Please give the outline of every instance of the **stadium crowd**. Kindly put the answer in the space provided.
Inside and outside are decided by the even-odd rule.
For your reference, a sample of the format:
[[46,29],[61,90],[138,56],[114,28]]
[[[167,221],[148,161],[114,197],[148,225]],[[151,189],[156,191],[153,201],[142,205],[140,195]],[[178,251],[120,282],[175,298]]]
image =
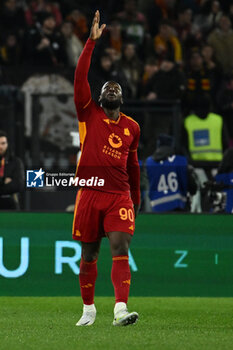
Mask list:
[[129,99],[140,99],[151,101],[158,99],[182,99],[183,116],[187,115],[199,96],[207,95],[211,101],[211,107],[225,118],[227,126],[230,146],[233,144],[233,117],[231,116],[233,108],[233,33],[232,29],[233,13],[233,5],[230,1],[194,0],[159,0],[137,1],[133,0],[117,1],[110,1],[106,4],[102,1],[81,1],[77,2],[70,0],[57,2],[49,0],[30,0],[26,1],[6,0],[1,3],[0,14],[0,63],[1,67],[0,84],[11,84],[11,78],[5,73],[9,67],[22,67],[22,70],[28,70],[31,74],[54,68],[74,68],[89,33],[88,28],[95,7],[101,9],[102,21],[107,23],[107,28],[102,39],[98,44],[89,78],[93,91],[94,98],[98,99],[100,88],[104,82],[111,79],[118,81],[123,86],[124,98]]
[[[88,27],[95,7],[101,9],[102,21],[107,23],[107,28],[95,54],[95,61],[90,79],[94,84],[94,91],[106,80],[113,77],[122,83],[126,98],[143,98],[148,100],[178,98],[183,98],[185,108],[189,107],[195,95],[209,94],[215,108],[228,109],[220,103],[222,94],[230,97],[232,89],[233,49],[233,34],[232,30],[233,12],[233,2],[227,1],[199,0],[154,0],[142,1],[138,0],[112,1],[78,1],[68,0],[64,1],[38,0],[19,1],[21,0],[5,0],[1,3],[0,14],[0,59],[1,67],[8,66],[19,66],[32,65],[37,72],[38,66],[55,67],[74,67],[89,34]],[[232,125],[230,129],[232,137]]]
[[[122,87],[124,100],[140,100],[149,102],[165,100],[180,100],[183,119],[196,114],[207,123],[212,123],[212,114],[216,113],[222,120],[221,135],[222,133],[221,147],[217,145],[221,152],[233,146],[233,1],[193,0],[123,0],[115,1],[91,0],[87,1],[63,0],[59,1],[45,0],[3,0],[0,7],[0,88],[6,85],[19,85],[23,83],[10,74],[11,69],[16,69],[20,77],[24,71],[33,76],[40,72],[69,71],[68,77],[73,83],[73,74],[78,58],[89,35],[90,24],[95,8],[101,11],[101,22],[108,24],[101,40],[97,43],[89,76],[93,99],[98,100],[100,89],[107,80],[118,81]],[[188,141],[190,124],[188,121],[179,126],[183,129],[185,151],[193,161],[192,152],[196,153]],[[195,142],[203,141],[203,134]],[[208,160],[220,161],[222,157]]]

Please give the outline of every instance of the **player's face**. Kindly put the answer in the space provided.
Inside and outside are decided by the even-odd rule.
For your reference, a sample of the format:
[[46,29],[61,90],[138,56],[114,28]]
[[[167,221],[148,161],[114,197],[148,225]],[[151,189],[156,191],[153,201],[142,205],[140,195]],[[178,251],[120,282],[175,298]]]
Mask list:
[[7,150],[8,146],[7,138],[5,136],[1,136],[3,137],[0,137],[0,156],[4,156]]
[[106,82],[103,86],[101,90],[101,97],[107,98],[107,99],[111,100],[118,99],[122,98],[122,91],[121,87],[118,83],[114,82]]
[[99,100],[103,107],[105,107],[110,109],[114,109],[119,108],[122,103],[123,103],[122,96],[122,91],[121,87],[118,83],[110,81],[111,82],[106,82],[103,86],[101,90],[101,94]]

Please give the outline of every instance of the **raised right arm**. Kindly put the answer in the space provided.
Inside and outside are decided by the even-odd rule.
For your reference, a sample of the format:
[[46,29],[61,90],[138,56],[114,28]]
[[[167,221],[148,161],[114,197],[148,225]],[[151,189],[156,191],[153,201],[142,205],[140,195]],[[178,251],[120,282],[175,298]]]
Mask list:
[[87,41],[81,54],[78,61],[75,72],[74,87],[74,100],[76,107],[77,111],[78,111],[84,108],[90,102],[91,98],[91,94],[90,87],[88,81],[88,73],[91,61],[92,53],[95,46],[95,41],[94,41],[89,38]]
[[84,109],[88,105],[91,100],[91,94],[90,87],[88,81],[88,73],[91,61],[92,53],[95,46],[95,41],[100,38],[104,29],[106,25],[102,24],[99,28],[100,16],[99,11],[97,10],[93,19],[92,25],[89,38],[79,58],[77,66],[75,71],[74,90],[74,99],[77,111]]

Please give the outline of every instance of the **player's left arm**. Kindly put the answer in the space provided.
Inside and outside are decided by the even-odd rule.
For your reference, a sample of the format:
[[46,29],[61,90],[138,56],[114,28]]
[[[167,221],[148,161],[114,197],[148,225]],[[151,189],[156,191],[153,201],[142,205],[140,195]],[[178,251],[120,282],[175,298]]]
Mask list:
[[140,168],[138,160],[137,151],[140,135],[140,129],[138,125],[136,136],[135,134],[135,136],[130,148],[128,157],[127,162],[127,171],[129,178],[131,196],[134,206],[135,216],[136,218],[139,209],[140,203]]

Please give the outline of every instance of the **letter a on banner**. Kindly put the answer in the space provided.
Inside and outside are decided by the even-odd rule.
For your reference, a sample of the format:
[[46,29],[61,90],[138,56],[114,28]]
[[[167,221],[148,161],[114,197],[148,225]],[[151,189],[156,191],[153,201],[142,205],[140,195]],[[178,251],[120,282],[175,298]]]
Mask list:
[[0,275],[7,278],[17,278],[23,275],[24,275],[28,268],[29,264],[29,238],[27,237],[22,237],[21,240],[21,249],[20,260],[20,264],[18,268],[14,270],[9,270],[4,266],[3,259],[3,239],[4,238],[0,237]]

